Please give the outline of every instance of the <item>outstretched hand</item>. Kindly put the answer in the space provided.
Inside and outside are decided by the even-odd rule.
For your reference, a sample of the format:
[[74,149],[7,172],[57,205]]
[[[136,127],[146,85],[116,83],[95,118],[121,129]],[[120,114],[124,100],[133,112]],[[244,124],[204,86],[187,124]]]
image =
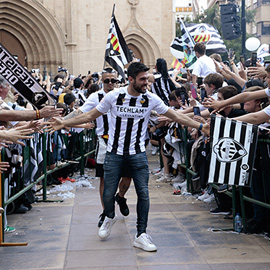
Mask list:
[[24,126],[21,126],[4,131],[1,132],[3,132],[1,137],[6,140],[11,141],[11,142],[19,144],[23,146],[26,145],[22,142],[18,140],[26,139],[30,139],[34,137],[32,136],[27,135],[30,134],[34,132],[34,130],[32,129],[26,128],[26,125],[22,125]]
[[60,117],[63,109],[61,108],[56,108],[53,106],[46,106],[40,110],[40,118],[47,118],[56,117]]
[[44,123],[45,125],[46,123],[46,125],[44,129],[46,132],[50,132],[51,135],[52,133],[65,127],[63,123],[63,120],[59,118],[54,117],[49,121]]
[[7,171],[7,168],[10,167],[9,163],[7,162],[0,162],[0,173],[4,173],[2,172]]
[[214,110],[210,113],[212,114],[217,112],[222,111],[223,107],[222,102],[216,100],[212,97],[208,97],[210,98],[205,98],[203,103],[201,104],[207,108],[211,108]]

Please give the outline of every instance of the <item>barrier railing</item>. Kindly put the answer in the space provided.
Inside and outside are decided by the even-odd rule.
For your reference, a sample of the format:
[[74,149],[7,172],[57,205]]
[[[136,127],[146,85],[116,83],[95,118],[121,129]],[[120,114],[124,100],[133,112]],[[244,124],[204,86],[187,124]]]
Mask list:
[[[34,145],[33,139],[25,141],[26,146],[22,148],[23,162],[20,162],[15,171],[16,179],[12,179],[12,173],[6,174],[7,173],[0,174],[0,207],[5,208],[28,191],[32,189],[37,183],[42,183],[43,195],[43,199],[38,201],[49,202],[53,202],[47,199],[47,177],[56,171],[69,166],[73,162],[66,161],[65,163],[55,167],[54,169],[48,170],[47,165],[51,162],[48,162],[48,146],[50,143],[50,136],[46,133],[34,136],[37,139]],[[84,175],[84,166],[85,158],[95,152],[95,129],[91,130],[84,130],[79,135],[79,139],[76,143],[78,143],[77,150],[79,156],[74,159],[75,161],[79,161],[80,165],[80,174]],[[0,246],[24,246],[29,243],[4,243],[4,227],[3,212],[0,216]],[[7,149],[3,148],[1,152],[1,160],[5,162],[6,152]],[[38,176],[35,180],[33,177],[33,172],[37,171]],[[67,145],[68,138],[64,134],[63,138]],[[40,164],[36,163],[40,161]],[[11,183],[11,178],[12,180],[12,186]],[[12,172],[14,172],[13,168]]]
[[[239,191],[239,201],[242,215],[243,227],[243,232],[247,232],[247,221],[244,201],[252,203],[268,209],[270,209],[270,203],[257,200],[256,200],[243,194],[243,187],[239,186],[232,186],[232,191],[225,191],[224,193],[232,198],[232,202],[233,222],[234,220],[236,215],[236,203],[237,198],[236,194],[237,188]],[[187,157],[187,147],[188,135],[187,128],[186,128],[182,131],[184,131],[184,135],[182,139],[182,143],[184,143],[185,153],[185,164],[180,164],[180,166],[186,169],[187,187],[187,191],[192,193],[193,191],[192,176],[196,175],[196,171],[195,173],[190,167],[190,162]],[[270,140],[260,139],[262,140],[258,140],[258,143],[270,143]],[[210,184],[213,188],[218,189],[219,186],[215,184]],[[263,178],[263,186],[265,186],[265,178]],[[231,228],[227,229],[221,229],[224,230],[232,230]],[[234,222],[233,223],[233,228],[234,230]],[[266,193],[264,197],[266,198]],[[264,189],[264,193],[266,192]]]

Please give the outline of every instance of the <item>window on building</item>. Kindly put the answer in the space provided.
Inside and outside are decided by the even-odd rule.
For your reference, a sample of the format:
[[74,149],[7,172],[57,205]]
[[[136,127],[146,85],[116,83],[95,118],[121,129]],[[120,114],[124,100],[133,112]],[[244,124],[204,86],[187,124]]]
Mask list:
[[253,2],[256,3],[257,1],[257,6],[265,5],[269,5],[270,4],[270,0],[260,0]]
[[270,35],[270,22],[262,22],[262,27],[261,34],[264,35]]

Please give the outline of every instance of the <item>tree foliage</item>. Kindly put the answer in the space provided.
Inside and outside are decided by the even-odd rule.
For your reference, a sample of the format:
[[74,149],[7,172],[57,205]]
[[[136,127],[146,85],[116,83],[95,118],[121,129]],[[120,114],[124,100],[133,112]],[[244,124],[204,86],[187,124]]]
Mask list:
[[[218,30],[221,35],[222,39],[221,20],[221,18],[219,5],[216,4],[210,8],[205,10],[200,14],[193,20],[192,20],[188,17],[189,18],[185,20],[185,23],[205,23],[209,24],[213,26]],[[237,60],[241,54],[242,48],[242,37],[240,36],[239,38],[232,40],[227,40],[223,39],[226,46],[228,50],[231,48],[234,50],[236,57]],[[246,10],[246,22],[247,24],[252,23],[254,23],[254,19],[256,14],[256,10],[255,9],[253,10]],[[177,23],[176,30],[176,36],[181,36],[181,32],[180,25],[181,24]],[[226,55],[222,55],[223,60],[227,60],[227,53]],[[247,34],[246,33],[246,38],[248,38],[252,36],[253,35]],[[239,15],[241,19],[241,12]]]

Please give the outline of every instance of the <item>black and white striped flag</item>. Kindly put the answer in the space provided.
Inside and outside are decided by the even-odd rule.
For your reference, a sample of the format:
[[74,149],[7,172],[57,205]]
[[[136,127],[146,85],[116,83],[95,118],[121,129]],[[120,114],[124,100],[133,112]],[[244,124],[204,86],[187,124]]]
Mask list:
[[210,136],[211,156],[208,183],[224,184],[244,186],[250,186],[251,183],[252,173],[255,157],[258,134],[258,126],[226,118],[213,115],[211,118],[211,131]]
[[222,39],[218,31],[214,26],[204,23],[197,24],[195,23],[191,23],[186,25],[186,29],[188,30],[190,34],[193,38],[196,43],[199,42],[205,42],[206,46],[206,54],[209,55],[216,53],[222,54],[223,53],[227,53],[227,50],[223,40]]
[[[192,69],[193,69],[193,65],[196,61],[197,59],[195,53],[193,49],[195,45],[194,39],[192,37],[181,18],[180,17],[181,33],[181,38],[177,37],[172,41],[171,46],[170,44],[172,54],[178,59],[182,59],[181,64],[187,68]],[[179,57],[176,51],[183,52],[183,57]]]
[[117,22],[114,14],[114,10],[115,6],[114,5],[108,37],[105,54],[105,61],[109,63],[118,73],[121,78],[121,82],[125,82],[125,80],[124,65],[125,65],[132,61],[132,57],[130,52],[127,46],[123,36]]

